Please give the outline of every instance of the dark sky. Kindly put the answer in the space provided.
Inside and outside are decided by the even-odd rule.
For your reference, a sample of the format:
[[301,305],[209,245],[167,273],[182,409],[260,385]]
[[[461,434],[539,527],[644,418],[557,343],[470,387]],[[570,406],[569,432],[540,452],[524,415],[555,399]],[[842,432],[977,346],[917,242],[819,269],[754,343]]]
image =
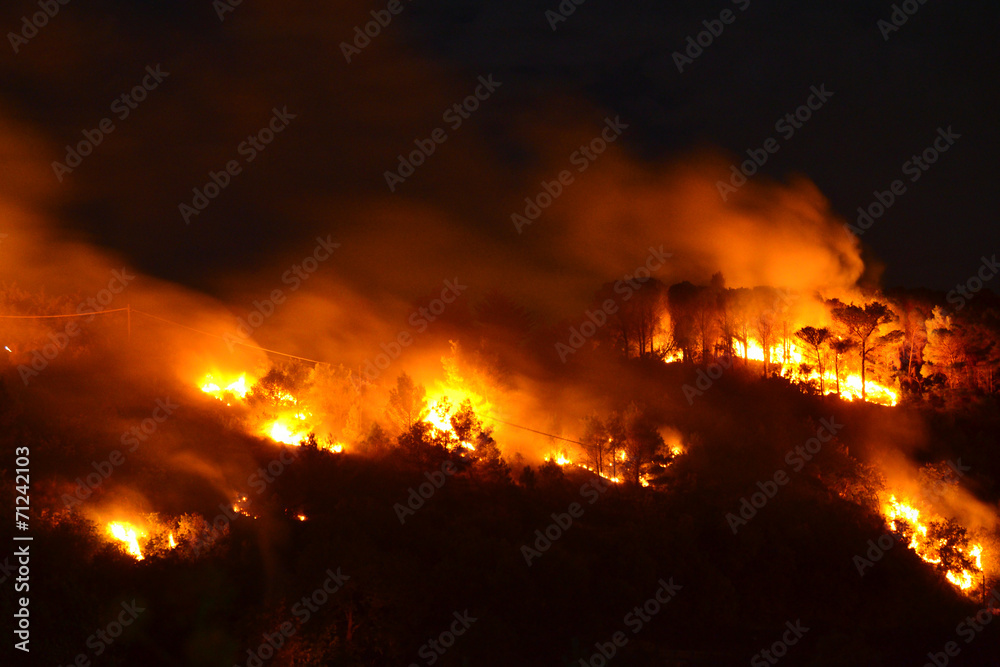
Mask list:
[[[554,177],[567,155],[565,135],[591,137],[606,115],[619,115],[630,124],[621,142],[629,158],[652,169],[695,150],[720,150],[742,158],[773,136],[781,147],[762,169],[780,182],[797,173],[813,181],[836,213],[851,220],[895,179],[904,179],[907,190],[862,239],[886,266],[882,284],[949,289],[975,272],[981,256],[997,252],[995,184],[999,8],[989,4],[928,1],[885,41],[877,23],[893,13],[892,2],[616,2],[587,0],[553,32],[545,15],[558,1],[402,1],[403,11],[348,64],[339,46],[385,2],[271,3],[245,0],[220,20],[211,0],[142,3],[72,0],[14,54],[8,39],[3,50],[0,102],[6,120],[30,132],[41,148],[31,157],[49,169],[44,204],[59,224],[125,256],[135,267],[170,280],[213,292],[232,273],[251,272],[278,252],[294,252],[317,234],[350,235],[369,224],[424,255],[363,258],[371,264],[447,263],[447,256],[433,257],[434,214],[387,214],[389,220],[372,221],[357,202],[407,202],[404,211],[445,211],[470,233],[495,240],[496,256],[482,259],[500,262],[512,243],[510,212],[537,188],[536,173]],[[389,193],[383,173],[396,165],[396,155],[442,124],[442,112],[475,89],[477,76],[492,74],[502,85],[395,194]],[[185,225],[177,206],[238,154],[239,144],[285,106],[296,118],[202,213]],[[107,116],[116,129],[61,184],[48,166]],[[736,19],[680,74],[671,56],[727,8]],[[962,135],[916,183],[903,173],[903,164],[932,143],[941,126]],[[170,73],[126,119],[116,118],[110,103],[142,80],[147,64]],[[805,102],[813,84],[835,94],[788,140],[776,132],[775,122]],[[34,1],[5,2],[0,28],[20,31],[21,17],[39,11]]]

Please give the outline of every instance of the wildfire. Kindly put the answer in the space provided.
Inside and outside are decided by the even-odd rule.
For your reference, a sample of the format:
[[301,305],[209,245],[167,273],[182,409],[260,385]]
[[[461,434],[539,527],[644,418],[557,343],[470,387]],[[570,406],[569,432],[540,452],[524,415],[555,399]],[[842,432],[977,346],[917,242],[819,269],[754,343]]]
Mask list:
[[566,456],[565,452],[560,452],[554,455],[550,455],[546,456],[544,460],[547,462],[550,461],[554,461],[557,465],[562,466],[570,465],[574,462]]
[[[281,391],[274,397],[279,404],[277,408],[278,417],[265,422],[257,429],[258,433],[279,443],[295,446],[300,444],[313,431],[307,420],[313,415],[301,406],[298,399],[288,391]],[[256,381],[252,379],[248,381],[247,374],[243,373],[224,386],[210,374],[205,376],[200,387],[202,391],[215,397],[230,406],[233,398],[244,402],[250,389]],[[332,449],[330,451],[342,451],[342,445],[340,450]]]
[[[450,419],[457,408],[468,400],[475,414],[489,414],[491,407],[490,403],[482,396],[472,391],[458,386],[453,383],[438,383],[437,389],[428,396],[428,411],[423,420],[440,434],[449,434],[458,439]],[[475,451],[475,444],[467,441],[459,441],[459,445],[467,450]]]
[[[781,376],[799,383],[822,382],[825,395],[837,394],[837,373],[826,367],[822,375],[815,369],[803,374],[800,366],[813,357],[805,354],[800,346],[793,342],[789,342],[788,346],[778,345],[770,347],[769,363],[775,366]],[[897,406],[899,399],[898,392],[867,378],[864,384],[866,402],[889,406]],[[840,397],[849,401],[861,400],[862,383],[860,374],[853,373],[840,376]],[[745,349],[740,341],[734,341],[734,354],[738,357],[763,362],[765,358],[764,348],[756,341],[750,340]]]
[[298,428],[294,425],[280,419],[272,423],[270,427],[265,429],[264,433],[274,441],[290,445],[297,445],[309,436],[309,429]]
[[201,390],[221,400],[226,400],[225,395],[231,394],[241,399],[245,399],[248,389],[246,375],[242,374],[236,379],[231,381],[223,387],[218,384],[213,376],[209,374],[205,378],[201,386]]
[[232,506],[234,512],[241,514],[250,518],[257,518],[249,511],[248,506],[251,502],[244,494],[236,500]]
[[[622,481],[620,477],[613,477],[602,472],[600,474],[593,468],[587,464],[575,463],[568,457],[565,451],[561,451],[556,453],[547,455],[543,460],[547,462],[551,461],[555,462],[558,466],[563,467],[571,465],[584,469],[616,484],[620,484]],[[624,452],[620,452],[620,458],[624,461]]]
[[[148,515],[144,517],[142,526],[126,521],[116,521],[108,522],[105,527],[105,532],[116,544],[137,561],[144,560],[149,553],[175,549],[177,545],[174,533],[169,524],[162,524],[157,520],[156,515]],[[177,528],[176,520],[172,527]]]
[[954,568],[945,570],[946,579],[961,590],[968,592],[983,575],[982,558],[983,548],[981,544],[954,543],[946,537],[937,537],[933,530],[933,524],[944,522],[941,517],[921,518],[922,512],[909,502],[898,500],[895,495],[890,495],[888,500],[883,506],[884,517],[893,531],[909,538],[908,548],[912,549],[923,561],[939,566],[942,570],[943,552],[949,549],[973,561],[973,568]]
[[108,524],[107,529],[111,536],[120,542],[127,553],[132,556],[137,560],[143,560],[144,558],[137,539],[147,537],[147,533],[143,530],[139,529],[128,523],[122,522],[112,522]]

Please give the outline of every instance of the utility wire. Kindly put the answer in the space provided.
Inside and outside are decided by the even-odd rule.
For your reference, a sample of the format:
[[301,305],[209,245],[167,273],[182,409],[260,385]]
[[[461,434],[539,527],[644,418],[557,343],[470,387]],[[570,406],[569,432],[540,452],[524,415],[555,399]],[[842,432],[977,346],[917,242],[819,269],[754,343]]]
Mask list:
[[143,315],[150,318],[158,320],[202,334],[223,340],[229,343],[269,353],[283,356],[312,363],[327,365],[332,365],[328,362],[322,361],[307,358],[249,344],[230,339],[220,335],[191,327],[171,320],[144,312],[133,308],[132,312]]
[[[233,344],[268,353],[317,364],[332,365],[328,362],[312,359],[233,340],[226,339],[224,336],[185,325],[175,321],[132,308],[120,308],[79,314],[49,315],[0,315],[0,319],[44,319],[82,317],[128,311],[141,315],[201,334],[223,340]],[[485,417],[494,421],[513,427],[574,444],[586,446],[581,442],[544,432],[503,420],[486,413]]]
[[502,423],[510,426],[553,438],[583,446],[587,446],[584,443],[543,432],[523,426],[502,420],[486,413],[485,417],[494,421]]
[[57,315],[0,315],[0,319],[50,319],[61,318],[84,317],[91,317],[95,315],[100,315],[118,312],[123,312],[129,310],[128,307],[108,310],[94,311],[86,313],[67,314]]

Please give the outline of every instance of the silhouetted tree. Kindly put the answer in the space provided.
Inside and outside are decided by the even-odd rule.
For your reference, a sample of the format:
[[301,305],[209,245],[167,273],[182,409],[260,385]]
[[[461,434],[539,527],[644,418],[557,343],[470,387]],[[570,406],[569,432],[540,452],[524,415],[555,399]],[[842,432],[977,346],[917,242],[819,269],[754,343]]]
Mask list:
[[854,339],[858,346],[861,366],[862,400],[866,400],[866,367],[871,353],[884,345],[899,341],[903,335],[902,331],[894,331],[880,337],[876,334],[882,326],[895,320],[895,316],[892,310],[884,303],[873,301],[862,308],[853,304],[845,305],[837,302],[832,311],[833,316]]
[[824,369],[823,356],[821,348],[826,341],[830,338],[830,331],[826,328],[816,328],[808,326],[796,331],[796,336],[802,341],[811,347],[816,359],[817,368],[820,378],[820,395],[824,395]]
[[390,390],[388,405],[386,409],[386,415],[399,431],[409,431],[421,418],[426,409],[425,390],[422,385],[415,385],[411,377],[405,371],[397,379],[396,387]]
[[839,339],[830,341],[829,346],[833,353],[834,359],[837,397],[840,397],[841,393],[840,387],[841,367],[841,359],[845,354],[855,347],[855,342],[850,339]]

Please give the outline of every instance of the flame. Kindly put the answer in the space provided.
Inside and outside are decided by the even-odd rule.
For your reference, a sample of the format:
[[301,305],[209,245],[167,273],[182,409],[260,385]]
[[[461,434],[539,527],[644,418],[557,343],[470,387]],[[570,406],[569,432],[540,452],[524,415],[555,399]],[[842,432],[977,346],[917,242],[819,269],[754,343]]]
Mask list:
[[232,506],[233,511],[235,512],[251,518],[257,518],[245,507],[251,503],[245,495],[237,499]]
[[[813,359],[813,354],[807,354],[795,341],[789,341],[787,351],[783,345],[775,345],[770,348],[769,362],[777,368],[781,376],[800,383],[818,382],[822,378],[825,395],[836,394],[837,379],[836,372],[825,366],[822,376],[814,369],[808,373],[802,373],[800,365]],[[898,392],[867,378],[864,384],[866,402],[889,406],[897,406],[899,399]],[[861,400],[862,384],[860,374],[855,373],[841,376],[840,385],[841,398],[850,401]],[[763,363],[765,357],[764,349],[758,342],[751,339],[746,347],[739,341],[734,341],[734,355]]]
[[[948,546],[946,540],[932,540],[929,536],[929,522],[940,521],[941,517],[921,518],[922,512],[909,501],[899,501],[893,493],[883,505],[883,514],[893,531],[905,534],[905,530],[898,525],[899,521],[905,521],[910,529],[910,540],[907,546],[927,563],[938,565],[942,564],[941,549]],[[961,590],[968,591],[975,585],[975,580],[983,576],[982,558],[983,548],[981,544],[975,543],[969,549],[968,554],[974,561],[974,571],[967,569],[945,571],[945,578]],[[955,551],[965,554],[963,547],[955,545]]]
[[201,386],[201,391],[212,395],[220,400],[224,400],[223,396],[227,393],[231,393],[241,399],[245,399],[248,389],[247,384],[246,375],[245,373],[230,382],[223,388],[217,383],[212,374],[206,375]]
[[112,537],[121,542],[126,552],[137,560],[143,560],[144,558],[138,542],[139,537],[145,538],[147,536],[146,532],[126,522],[112,522],[108,524],[107,529]]
[[304,430],[294,424],[287,423],[280,419],[271,424],[270,428],[265,429],[264,433],[273,440],[284,444],[293,445],[297,445],[309,436],[309,429]]
[[172,549],[176,547],[176,542],[172,532],[168,535],[168,539],[169,547]]
[[[312,428],[307,422],[312,413],[300,406],[297,398],[286,390],[277,395],[277,401],[283,406],[277,410],[279,417],[260,426],[257,431],[261,434],[279,443],[296,446],[310,435]],[[200,387],[201,391],[209,394],[220,400],[225,401],[227,406],[231,406],[230,399],[235,398],[244,402],[250,389],[256,381],[251,378],[248,382],[247,373],[243,373],[223,386],[218,382],[212,374],[205,375]],[[338,445],[341,449],[330,449],[336,452],[342,451],[342,445]]]
[[562,466],[570,465],[573,463],[564,452],[560,452],[555,455],[551,454],[545,457],[545,462],[554,461],[557,465]]
[[[428,397],[428,412],[422,421],[426,422],[439,434],[449,434],[457,439],[451,420],[452,414],[468,399],[476,415],[489,414],[491,407],[490,403],[482,396],[470,390],[452,383],[439,383],[436,388]],[[465,441],[459,441],[460,446],[471,451],[475,451],[475,444]]]

